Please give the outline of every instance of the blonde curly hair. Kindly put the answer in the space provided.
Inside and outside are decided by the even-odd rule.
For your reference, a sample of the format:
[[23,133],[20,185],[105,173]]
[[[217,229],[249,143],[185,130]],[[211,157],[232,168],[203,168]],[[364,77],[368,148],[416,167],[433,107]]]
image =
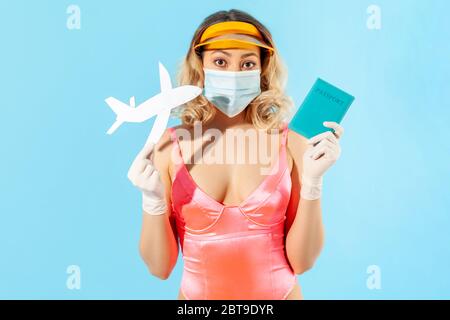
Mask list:
[[[270,33],[264,25],[250,15],[240,10],[233,9],[229,11],[219,11],[207,17],[196,30],[193,37],[187,54],[179,67],[177,78],[179,85],[195,85],[200,87],[204,87],[204,78],[202,56],[193,48],[199,41],[204,30],[211,25],[221,22],[228,21],[240,21],[253,24],[261,33],[266,43],[275,49],[272,55],[268,54],[265,50],[261,50],[261,94],[252,101],[245,109],[245,119],[250,122],[258,128],[269,130],[275,128],[280,128],[282,122],[286,120],[293,105],[293,100],[284,93],[287,76],[287,71],[278,54]],[[172,115],[180,118],[183,124],[192,127],[197,120],[203,124],[214,118],[216,110],[204,96],[200,96],[177,108],[172,111]]]

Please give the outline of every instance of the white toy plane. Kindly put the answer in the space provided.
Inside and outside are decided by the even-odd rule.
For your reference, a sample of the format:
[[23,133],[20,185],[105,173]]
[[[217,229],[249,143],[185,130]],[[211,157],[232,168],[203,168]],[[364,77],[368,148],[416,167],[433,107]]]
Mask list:
[[116,121],[106,133],[111,135],[123,122],[143,122],[156,115],[157,115],[151,132],[147,141],[157,142],[163,133],[167,126],[171,110],[197,97],[202,92],[202,88],[190,85],[184,85],[179,87],[173,88],[171,82],[169,73],[163,65],[159,62],[160,83],[161,93],[154,96],[135,107],[135,97],[130,98],[130,105],[120,101],[113,97],[110,97],[104,100],[117,115]]

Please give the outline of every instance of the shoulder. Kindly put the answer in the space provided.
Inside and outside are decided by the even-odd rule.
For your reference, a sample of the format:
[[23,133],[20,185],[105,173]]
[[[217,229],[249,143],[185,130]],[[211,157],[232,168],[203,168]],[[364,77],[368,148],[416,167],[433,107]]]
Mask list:
[[162,135],[158,142],[155,144],[154,148],[153,163],[156,169],[157,169],[162,173],[168,172],[172,147],[172,142],[170,128],[167,128]]
[[159,170],[163,174],[167,174],[169,178],[172,174],[172,163],[174,163],[172,156],[172,152],[174,143],[172,133],[173,132],[174,137],[177,137],[180,133],[178,129],[182,129],[189,130],[188,126],[182,125],[178,125],[173,127],[166,129],[161,137],[157,143],[155,144],[153,161],[155,168]]
[[291,159],[296,165],[297,167],[301,166],[304,153],[306,150],[308,146],[308,139],[292,130],[288,129],[287,138],[287,145],[286,143],[288,154]]
[[181,125],[174,126],[170,128],[166,129],[173,131],[173,136],[177,138],[179,140],[180,137],[183,140],[191,140],[191,136],[192,137],[194,132],[194,128],[191,126],[190,126],[183,124],[179,124]]
[[303,151],[307,148],[308,144],[308,139],[302,135],[290,129],[288,129],[287,146],[290,151],[295,153],[296,152]]

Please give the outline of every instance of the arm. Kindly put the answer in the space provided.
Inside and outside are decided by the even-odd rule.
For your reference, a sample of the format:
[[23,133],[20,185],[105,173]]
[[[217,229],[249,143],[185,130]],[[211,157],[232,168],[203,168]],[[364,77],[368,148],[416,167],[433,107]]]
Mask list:
[[296,274],[300,274],[310,269],[314,264],[322,249],[324,241],[324,227],[322,221],[322,212],[320,199],[312,200],[306,200],[300,196],[302,164],[303,155],[307,147],[307,139],[289,130],[288,143],[288,150],[293,161],[291,174],[292,182],[292,188],[291,197],[287,211],[286,228],[286,253],[291,266]]
[[171,144],[170,137],[167,130],[158,143],[154,146],[152,160],[153,167],[159,172],[160,177],[159,188],[162,188],[161,192],[164,196],[166,203],[166,208],[163,213],[149,212],[143,211],[143,217],[139,249],[140,255],[151,274],[161,279],[167,279],[176,264],[178,255],[178,237],[174,221],[171,215],[171,180],[169,174],[169,167],[171,151]]
[[322,213],[320,201],[323,175],[335,162],[339,157],[341,152],[338,139],[342,136],[344,129],[335,122],[324,122],[324,126],[334,129],[334,131],[327,131],[319,134],[308,140],[302,136],[290,131],[288,142],[288,149],[293,161],[291,175],[293,183],[291,200],[287,211],[286,230],[286,250],[289,261],[294,271],[300,274],[312,268],[323,247],[324,239],[324,229],[322,221]]
[[178,245],[177,241],[176,230],[167,213],[160,215],[151,215],[144,213],[140,241],[139,246],[140,254],[151,274],[159,278],[164,280],[168,278],[177,262],[178,252]]

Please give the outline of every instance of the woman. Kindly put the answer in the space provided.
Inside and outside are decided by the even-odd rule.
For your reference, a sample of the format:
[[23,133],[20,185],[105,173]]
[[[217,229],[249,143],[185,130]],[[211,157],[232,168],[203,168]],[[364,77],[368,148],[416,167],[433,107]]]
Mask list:
[[[128,178],[142,191],[144,212],[140,246],[140,253],[150,272],[161,279],[167,279],[177,261],[179,240],[182,249],[184,268],[178,299],[303,299],[296,277],[312,267],[322,248],[324,235],[320,201],[323,175],[340,155],[339,139],[344,129],[334,122],[323,123],[331,129],[308,140],[288,129],[285,119],[291,110],[291,100],[283,93],[284,79],[282,66],[270,33],[260,22],[240,10],[219,11],[206,18],[195,33],[179,75],[180,84],[193,84],[204,88],[204,94],[185,105],[178,113],[183,124],[167,130],[156,145],[149,143],[141,151],[130,168]],[[247,159],[262,149],[270,160],[253,163]],[[219,154],[227,156],[235,153],[244,154],[245,161],[223,161]],[[247,137],[251,143],[243,144]],[[236,146],[235,135],[240,140]]]

